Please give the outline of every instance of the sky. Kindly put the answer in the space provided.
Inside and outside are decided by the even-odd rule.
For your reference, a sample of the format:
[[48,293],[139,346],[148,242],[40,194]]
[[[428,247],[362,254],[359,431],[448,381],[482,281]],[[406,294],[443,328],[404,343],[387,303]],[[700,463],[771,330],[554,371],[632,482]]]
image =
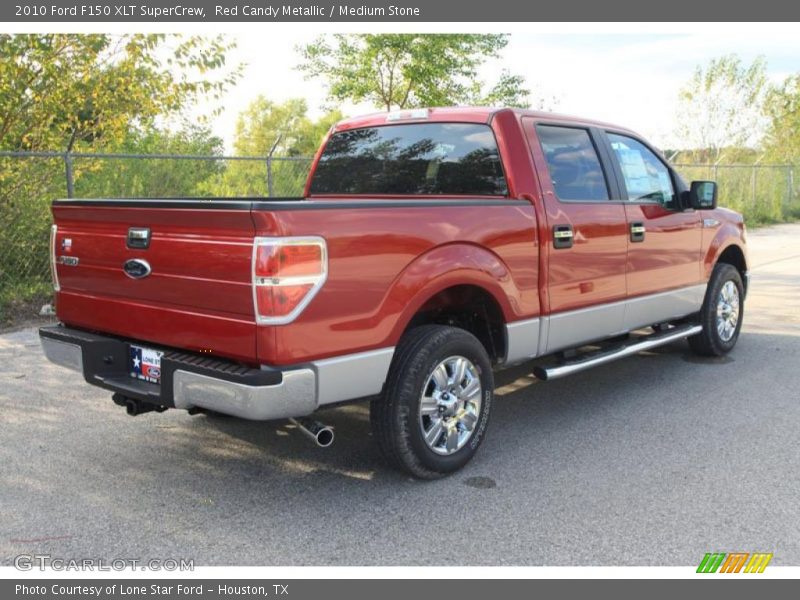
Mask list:
[[[493,74],[503,68],[524,76],[533,96],[547,99],[547,105],[556,111],[615,123],[635,130],[663,148],[680,146],[674,135],[678,91],[689,79],[697,65],[705,64],[714,57],[735,53],[748,63],[761,54],[767,59],[769,78],[777,82],[789,74],[800,71],[800,36],[790,28],[753,24],[745,31],[708,23],[703,29],[679,33],[538,33],[514,32],[500,59],[489,62],[482,69],[482,76],[490,82]],[[244,76],[222,101],[223,112],[211,120],[212,131],[225,140],[226,150],[231,152],[237,116],[258,94],[279,102],[296,96],[306,99],[312,116],[320,115],[326,102],[324,86],[317,80],[307,80],[295,68],[300,58],[294,47],[314,39],[320,32],[291,30],[283,32],[274,27],[260,33],[239,32],[230,35],[237,43],[237,48],[228,55],[228,64],[245,63]],[[344,113],[351,116],[376,110],[370,105],[346,105],[341,107]]]

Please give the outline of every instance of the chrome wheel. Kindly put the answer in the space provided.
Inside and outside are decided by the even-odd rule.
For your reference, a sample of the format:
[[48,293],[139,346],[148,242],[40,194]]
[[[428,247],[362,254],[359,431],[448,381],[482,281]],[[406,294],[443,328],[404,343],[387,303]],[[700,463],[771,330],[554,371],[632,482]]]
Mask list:
[[471,361],[462,356],[452,356],[442,361],[435,367],[425,383],[420,400],[419,423],[425,443],[434,452],[441,455],[450,455],[462,448],[473,435],[480,414],[483,390],[477,368]]
[[731,340],[736,332],[740,311],[740,302],[738,289],[734,282],[729,280],[725,282],[720,291],[718,296],[716,312],[716,323],[718,335],[722,341],[727,342]]

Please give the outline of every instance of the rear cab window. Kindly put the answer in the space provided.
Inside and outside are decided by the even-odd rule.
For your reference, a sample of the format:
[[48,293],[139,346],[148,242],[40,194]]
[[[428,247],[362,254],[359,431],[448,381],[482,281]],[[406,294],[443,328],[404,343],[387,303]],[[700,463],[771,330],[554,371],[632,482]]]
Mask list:
[[596,149],[587,129],[582,128],[540,124],[535,127],[548,167],[553,187],[557,197],[561,200],[574,201],[600,201],[609,200],[609,190],[605,175]]
[[321,155],[312,179],[310,190],[312,195],[442,195],[507,196],[508,189],[494,133],[487,124],[437,122],[389,125],[348,130],[335,133],[330,137]]

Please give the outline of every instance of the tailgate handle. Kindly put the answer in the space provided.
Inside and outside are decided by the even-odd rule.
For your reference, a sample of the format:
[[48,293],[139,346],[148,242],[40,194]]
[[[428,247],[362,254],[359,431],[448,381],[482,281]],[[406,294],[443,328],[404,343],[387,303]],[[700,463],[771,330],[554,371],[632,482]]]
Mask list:
[[127,242],[127,247],[134,249],[145,249],[149,248],[150,242],[150,228],[144,228],[132,227],[128,229]]

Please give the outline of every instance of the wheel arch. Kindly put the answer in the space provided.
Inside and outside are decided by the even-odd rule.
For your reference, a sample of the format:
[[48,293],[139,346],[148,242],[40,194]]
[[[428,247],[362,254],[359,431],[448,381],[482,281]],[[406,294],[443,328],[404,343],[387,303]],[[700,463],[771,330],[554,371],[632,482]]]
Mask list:
[[742,280],[745,294],[747,293],[748,283],[748,266],[746,253],[743,247],[734,241],[718,248],[712,261],[707,261],[707,267],[706,278],[710,279],[712,269],[718,264],[728,264],[737,269]]
[[706,281],[710,278],[713,268],[720,262],[733,265],[739,272],[744,281],[748,270],[747,252],[744,242],[743,223],[741,227],[729,222],[723,224],[716,232],[706,251],[704,261],[704,274]]
[[517,318],[517,300],[520,296],[520,291],[512,279],[509,269],[497,255],[482,247],[472,244],[459,243],[440,246],[420,256],[405,269],[395,281],[388,294],[389,298],[403,307],[391,333],[391,340],[395,345],[406,331],[422,324],[451,324],[470,331],[483,343],[493,360],[503,359],[506,349],[505,324]]
[[507,343],[505,329],[506,321],[496,298],[483,286],[472,284],[458,284],[443,289],[429,297],[409,319],[404,329],[403,334],[415,327],[428,324],[437,324],[453,326],[468,331],[480,341],[492,361],[497,363],[507,355]]

